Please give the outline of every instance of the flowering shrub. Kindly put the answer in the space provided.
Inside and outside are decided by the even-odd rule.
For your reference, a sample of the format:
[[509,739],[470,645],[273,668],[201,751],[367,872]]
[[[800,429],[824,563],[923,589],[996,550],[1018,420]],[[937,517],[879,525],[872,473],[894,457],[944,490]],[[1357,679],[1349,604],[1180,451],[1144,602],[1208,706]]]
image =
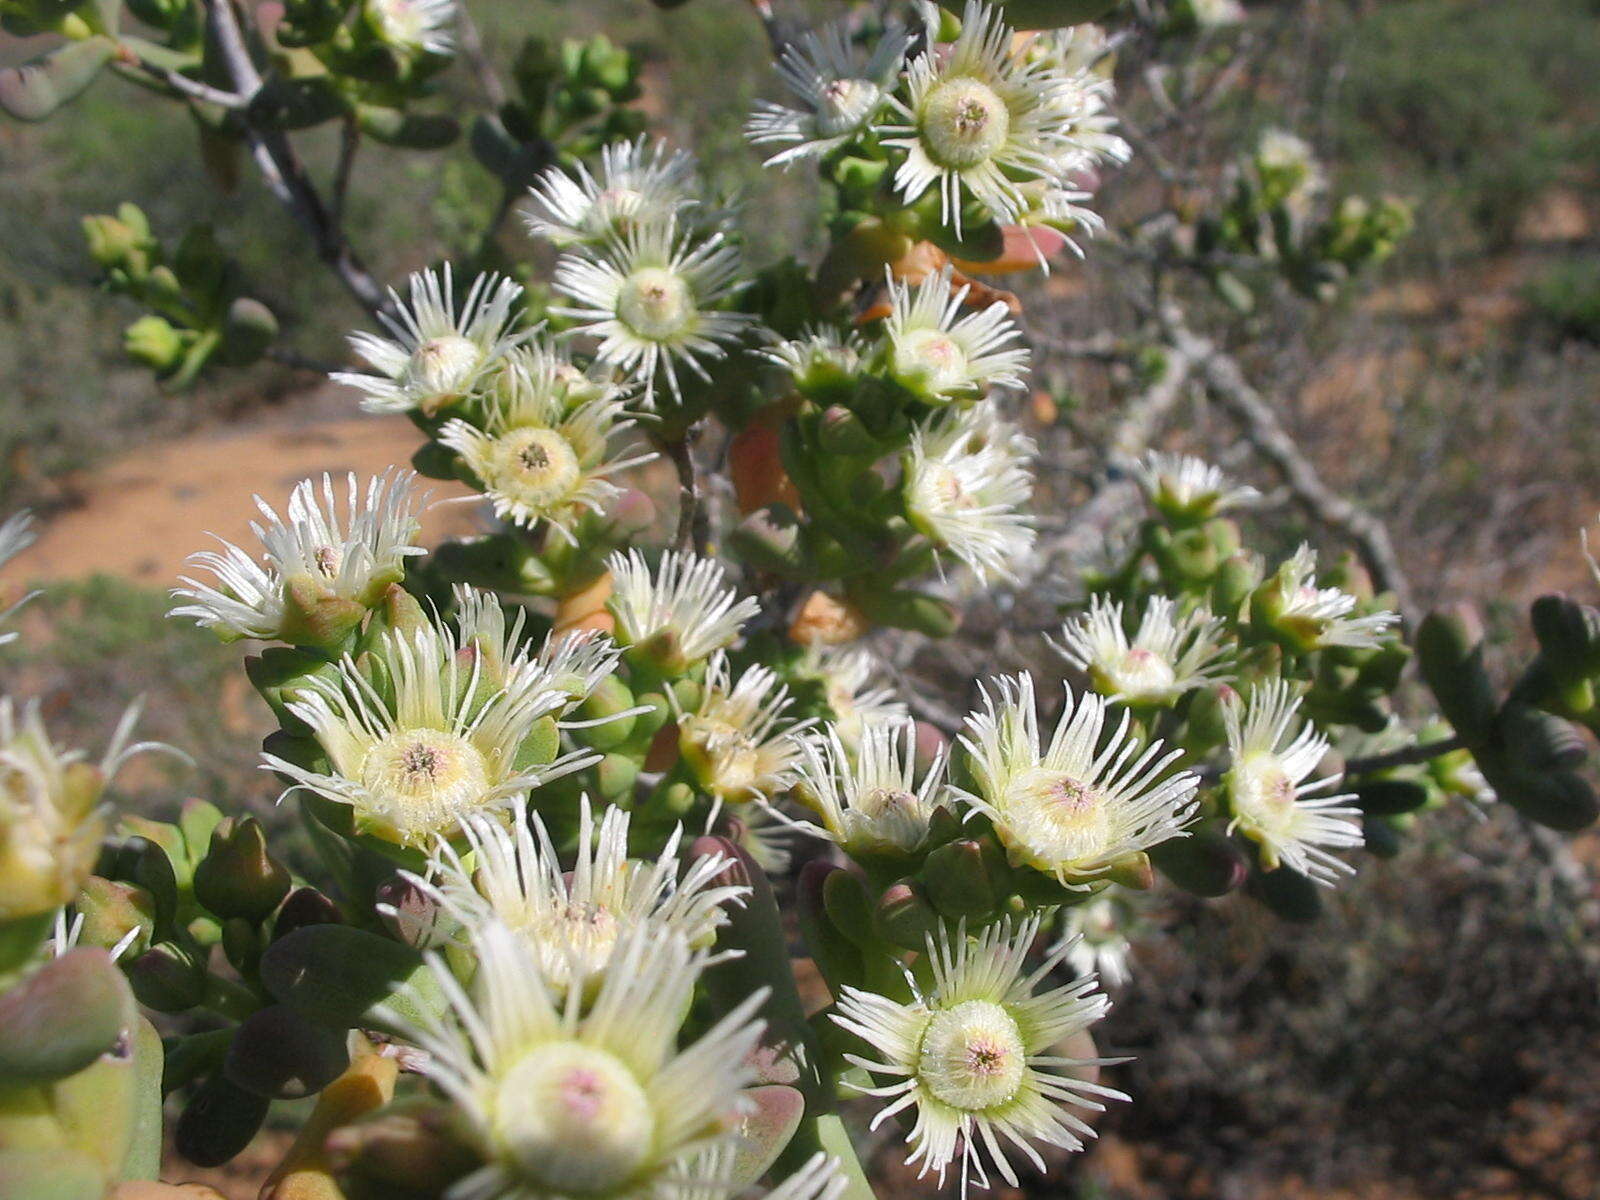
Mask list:
[[[1464,617],[1409,615],[1381,528],[1334,501],[1235,367],[1161,302],[1150,388],[1180,390],[1187,372],[1240,409],[1296,495],[1358,541],[1371,570],[1304,545],[1279,562],[1246,546],[1237,516],[1263,496],[1196,457],[1122,448],[1105,483],[1146,513],[1092,565],[1059,572],[1032,504],[1037,450],[1018,403],[1032,364],[1018,298],[986,282],[1136,239],[1095,210],[1096,183],[1134,155],[1114,109],[1117,48],[1136,33],[1184,49],[1244,17],[1236,3],[1149,5],[1120,32],[1082,23],[1116,6],[1040,0],[853,16],[794,38],[765,9],[782,100],[759,102],[745,132],[773,168],[815,170],[826,198],[827,247],[760,267],[745,257],[737,206],[711,196],[692,157],[639,131],[637,64],[605,39],[569,44],[472,130],[473,146],[555,260],[536,297],[511,275],[430,267],[385,294],[355,257],[288,140],[296,129],[341,120],[346,137],[423,148],[453,139],[456,122],[424,107],[466,17],[447,0],[292,0],[244,26],[230,0],[133,5],[160,41],[122,32],[115,8],[0,0],[9,27],[66,35],[41,63],[0,77],[0,101],[15,117],[43,118],[105,67],[188,107],[207,130],[244,146],[376,323],[349,339],[363,369],[335,373],[369,412],[409,417],[420,435],[411,470],[299,483],[281,510],[262,498],[256,545],[197,552],[171,615],[255,644],[245,670],[278,723],[260,759],[299,814],[318,868],[301,878],[255,818],[195,799],[172,824],[110,813],[101,796],[130,748],[131,715],[98,765],[54,745],[36,707],[0,705],[0,1196],[154,1196],[163,1096],[174,1097],[176,1150],[201,1166],[225,1162],[250,1142],[274,1099],[317,1097],[263,1197],[625,1198],[872,1195],[844,1117],[898,1130],[919,1173],[964,1191],[1083,1147],[1117,1089],[1092,1032],[1126,975],[1126,896],[1161,885],[1212,898],[1240,888],[1289,921],[1314,917],[1321,894],[1439,805],[1504,800],[1544,825],[1577,830],[1597,815],[1573,721],[1595,730],[1600,614],[1558,596],[1533,606],[1539,653],[1507,697],[1493,687]],[[1216,201],[1144,235],[1141,252],[1179,262],[1235,309],[1280,281],[1319,299],[1386,254],[1410,221],[1404,204],[1348,196],[1335,204],[1306,142],[1274,130],[1232,168]],[[193,231],[169,254],[136,208],[85,222],[108,285],[150,308],[129,330],[128,350],[174,384],[269,352],[278,323]],[[955,635],[964,587],[1033,589],[1052,571],[1064,600],[1042,657],[979,680],[976,707],[951,721],[898,682],[883,649]],[[480,493],[495,531],[423,550],[424,476]],[[796,943],[827,984],[827,1007],[807,1013],[790,962]],[[1399,693],[1414,654],[1438,715]],[[676,477],[675,499],[648,497],[652,460]],[[8,557],[27,542],[25,519],[3,531]]]

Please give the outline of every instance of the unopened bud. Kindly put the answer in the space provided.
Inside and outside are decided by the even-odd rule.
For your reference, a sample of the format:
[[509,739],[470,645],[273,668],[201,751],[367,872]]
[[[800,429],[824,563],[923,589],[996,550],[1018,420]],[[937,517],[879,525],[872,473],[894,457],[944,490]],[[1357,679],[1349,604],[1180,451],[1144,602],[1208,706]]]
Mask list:
[[260,922],[282,901],[290,886],[289,873],[269,854],[264,830],[254,817],[226,818],[213,831],[207,856],[195,869],[194,890],[196,899],[213,914],[226,918],[237,917],[253,922]]

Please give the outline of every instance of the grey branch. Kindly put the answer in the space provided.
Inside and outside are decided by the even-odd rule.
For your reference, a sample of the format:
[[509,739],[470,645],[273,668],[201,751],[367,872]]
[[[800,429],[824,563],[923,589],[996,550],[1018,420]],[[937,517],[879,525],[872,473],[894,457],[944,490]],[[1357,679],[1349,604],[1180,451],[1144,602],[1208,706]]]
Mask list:
[[1318,522],[1349,537],[1378,588],[1392,592],[1406,625],[1415,629],[1417,618],[1408,581],[1384,523],[1329,487],[1278,417],[1273,405],[1248,383],[1236,360],[1206,339],[1191,333],[1180,321],[1168,320],[1168,335],[1173,345],[1196,363],[1207,390],[1238,423],[1246,440],[1279,471],[1295,500]]
[[[280,130],[262,130],[253,125],[246,107],[242,122],[252,156],[268,187],[312,237],[319,258],[334,271],[354,298],[376,318],[388,308],[385,292],[339,230],[339,226],[307,176],[287,137]],[[231,0],[210,0],[208,26],[237,93],[247,105],[261,89],[263,79],[251,56]]]

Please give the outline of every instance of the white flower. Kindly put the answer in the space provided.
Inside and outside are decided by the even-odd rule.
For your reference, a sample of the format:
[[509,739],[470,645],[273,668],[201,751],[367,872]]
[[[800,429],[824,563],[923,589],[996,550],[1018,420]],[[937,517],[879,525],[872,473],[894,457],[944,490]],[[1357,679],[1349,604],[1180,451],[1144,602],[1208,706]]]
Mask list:
[[[732,1200],[741,1197],[757,1200],[756,1194],[748,1190],[738,1172],[740,1166],[737,1142],[727,1142],[714,1147],[700,1156],[688,1169],[684,1183],[673,1187],[670,1193],[672,1200]],[[839,1169],[838,1160],[819,1150],[778,1185],[762,1193],[758,1200],[837,1200],[848,1187],[848,1182]]]
[[970,284],[951,290],[952,271],[948,266],[929,275],[915,288],[890,278],[891,312],[884,325],[886,367],[896,380],[931,404],[980,397],[992,387],[1022,387],[1030,356],[1027,347],[1006,347],[1021,336],[1004,303],[998,300],[981,311],[960,315]]
[[680,751],[702,788],[718,802],[738,803],[754,799],[771,799],[790,785],[800,750],[791,734],[804,726],[792,726],[783,717],[793,701],[773,670],[758,666],[748,668],[734,682],[725,653],[718,651],[709,661],[699,703],[694,711],[678,715]]
[[628,857],[629,813],[612,805],[605,808],[597,830],[587,796],[580,804],[577,847],[570,871],[565,871],[541,817],[517,800],[508,821],[471,817],[461,825],[470,854],[463,855],[447,842],[438,844],[432,878],[409,877],[470,931],[496,919],[521,937],[539,962],[543,978],[552,988],[587,987],[602,976],[619,944],[640,929],[653,939],[679,937],[693,950],[710,947],[726,917],[723,905],[741,898],[748,888],[712,885],[727,863],[716,855],[695,858],[680,875],[680,830],[675,830],[653,863]]
[[1282,129],[1267,129],[1261,136],[1253,156],[1253,165],[1264,186],[1275,196],[1281,198],[1292,210],[1303,212],[1315,194],[1325,186],[1325,178],[1309,143],[1297,136]]
[[787,46],[778,65],[779,76],[800,107],[792,108],[759,100],[744,129],[752,144],[789,146],[768,158],[766,164],[787,166],[806,157],[822,157],[863,132],[886,103],[911,40],[904,28],[891,24],[865,54],[853,44],[847,23],[838,20],[815,32],[803,34]]
[[531,526],[542,520],[568,542],[576,544],[573,528],[585,513],[600,513],[622,490],[608,477],[656,457],[652,454],[627,456],[609,453],[610,441],[634,424],[625,418],[625,406],[615,389],[572,406],[567,384],[553,375],[552,360],[513,351],[474,424],[456,417],[437,434],[439,442],[455,450],[481,482],[497,516],[519,526]]
[[966,563],[981,579],[1014,577],[1031,552],[1036,537],[1031,516],[1024,510],[1032,496],[1033,481],[1025,463],[1034,451],[1033,443],[1013,427],[999,420],[990,407],[947,411],[913,431],[904,463],[903,496],[910,523],[937,545]]
[[865,729],[879,723],[896,721],[909,715],[907,707],[889,686],[870,686],[874,677],[883,674],[884,668],[871,652],[860,648],[829,646],[812,642],[792,669],[793,677],[818,683],[833,717],[832,727],[848,749],[854,751]]
[[1110,1006],[1106,996],[1093,993],[1094,977],[1086,975],[1065,986],[1038,989],[1065,953],[1060,946],[1030,973],[1024,962],[1040,926],[1037,915],[1013,927],[1010,918],[988,928],[975,941],[941,928],[938,940],[928,939],[933,985],[906,1003],[845,986],[833,1020],[871,1046],[872,1056],[848,1055],[849,1061],[890,1082],[860,1090],[891,1101],[872,1119],[874,1129],[906,1108],[914,1108],[907,1163],[921,1163],[921,1174],[936,1173],[941,1184],[952,1161],[961,1156],[963,1191],[970,1172],[986,1183],[986,1157],[1010,1185],[1019,1182],[1006,1154],[1014,1147],[1042,1171],[1045,1165],[1035,1146],[1050,1145],[1077,1152],[1095,1132],[1072,1109],[1103,1111],[1102,1099],[1129,1099],[1119,1091],[1074,1077],[1071,1072],[1115,1060],[1065,1058],[1060,1044],[1101,1018]]
[[[32,528],[32,514],[25,510],[13,515],[0,525],[0,567],[2,567],[34,542],[36,536]],[[0,621],[6,620],[38,593],[25,593],[0,611]],[[16,631],[0,633],[0,646],[13,641],[19,636]]]
[[885,126],[884,144],[906,151],[895,173],[895,184],[909,205],[934,185],[939,189],[943,222],[961,233],[963,197],[968,194],[997,221],[1014,222],[1025,207],[1020,184],[1041,179],[1058,185],[1091,163],[1106,148],[1102,125],[1091,118],[1081,131],[1078,124],[1094,116],[1084,91],[1103,92],[1105,83],[1084,70],[1065,74],[1046,57],[1030,59],[1001,19],[1000,9],[967,0],[958,39],[946,49],[935,45],[940,11],[931,4],[924,4],[928,47],[911,63],[906,76],[906,100],[894,102],[906,124]]
[[1057,945],[1074,971],[1080,975],[1094,974],[1111,987],[1120,987],[1130,980],[1128,962],[1132,947],[1123,929],[1125,911],[1113,900],[1102,896],[1062,910],[1062,938]]
[[781,876],[787,874],[792,864],[795,827],[791,818],[781,814],[775,805],[767,806],[757,804],[741,806],[724,820],[723,833],[748,854],[755,863],[770,876]]
[[902,856],[914,852],[926,839],[934,812],[948,803],[944,781],[944,756],[940,753],[918,783],[915,770],[916,741],[915,722],[908,718],[866,726],[854,751],[848,749],[835,728],[797,738],[801,754],[795,772],[796,795],[821,818],[821,828],[808,822],[794,822],[802,830],[838,843],[852,856]]
[[759,611],[759,604],[752,596],[740,599],[735,589],[727,585],[723,567],[714,560],[685,552],[664,552],[654,573],[637,549],[613,554],[605,562],[612,576],[612,590],[607,605],[616,623],[616,639],[627,647],[643,647],[657,658],[690,664],[735,641],[744,623]]
[[368,21],[381,40],[390,47],[412,53],[451,54],[455,46],[449,29],[456,16],[455,0],[364,0],[364,11]]
[[1317,588],[1316,584],[1317,552],[1304,542],[1281,568],[1270,614],[1273,625],[1285,631],[1308,649],[1335,647],[1376,648],[1386,633],[1398,623],[1398,615],[1387,611],[1357,616],[1350,615],[1358,605],[1357,598],[1336,587]]
[[1059,79],[1070,81],[1070,86],[1060,86],[1055,99],[1070,117],[1070,138],[1086,152],[1091,162],[1127,163],[1133,152],[1127,141],[1113,132],[1118,120],[1108,110],[1116,89],[1109,75],[1097,73],[1094,68],[1108,51],[1108,39],[1103,31],[1090,24],[1039,32],[1027,43],[1024,53],[1029,59],[1046,63]]
[[498,651],[506,665],[495,672],[483,653],[463,653],[464,643],[447,626],[427,625],[412,632],[392,631],[383,636],[374,654],[382,665],[383,686],[374,685],[363,665],[346,656],[331,677],[317,677],[288,702],[289,711],[309,726],[330,763],[327,771],[315,771],[266,753],[263,765],[292,779],[293,785],[350,807],[357,829],[402,845],[428,847],[438,838],[455,836],[462,821],[475,814],[506,808],[534,787],[597,762],[599,755],[584,750],[558,756],[553,721],[573,703],[570,693],[527,664],[528,649]]
[[806,331],[800,338],[781,342],[759,352],[761,356],[788,371],[797,389],[807,395],[847,387],[859,372],[862,361],[861,339],[853,332],[843,335],[831,326]]
[[1246,18],[1246,12],[1239,0],[1186,0],[1196,24],[1205,29],[1212,29],[1240,23]]
[[1359,809],[1349,805],[1353,794],[1307,798],[1339,784],[1341,774],[1309,779],[1328,752],[1328,741],[1308,722],[1292,737],[1289,731],[1301,702],[1287,681],[1279,679],[1253,689],[1247,704],[1232,693],[1223,706],[1231,766],[1223,780],[1236,828],[1260,845],[1263,864],[1270,870],[1283,865],[1319,883],[1331,886],[1339,872],[1354,873],[1354,868],[1328,851],[1363,845]]
[[602,149],[598,175],[580,163],[573,175],[555,166],[545,170],[530,190],[535,210],[526,220],[531,233],[559,246],[603,244],[611,238],[627,236],[642,228],[665,226],[696,205],[703,190],[692,154],[640,136],[636,141],[611,143]]
[[1075,698],[1068,688],[1064,711],[1047,745],[1041,739],[1032,677],[1026,673],[999,680],[998,697],[984,688],[984,710],[970,715],[962,738],[977,791],[962,793],[971,805],[991,820],[1013,863],[1026,863],[1070,886],[1111,870],[1118,861],[1180,835],[1195,811],[1198,777],[1190,772],[1169,770],[1182,752],[1155,741],[1145,745],[1128,731],[1132,716],[1125,711],[1116,730],[1105,737],[1108,700],[1088,692]]
[[413,491],[414,473],[392,469],[370,479],[363,491],[353,473],[348,476],[342,517],[331,476],[304,480],[291,492],[285,520],[258,496],[254,499],[266,523],[250,525],[265,549],[260,563],[234,544],[223,541],[221,551],[203,551],[190,556],[189,563],[216,576],[215,585],[185,575],[172,597],[190,602],[172,609],[173,617],[190,617],[226,638],[292,639],[317,633],[304,627],[310,609],[324,602],[349,606],[346,621],[379,600],[388,586],[404,578],[406,557],[424,553],[414,542],[419,530],[417,511],[424,499]]
[[554,286],[576,304],[551,310],[577,320],[576,331],[599,339],[598,358],[625,371],[644,386],[646,407],[653,405],[657,376],[664,374],[673,397],[679,396],[677,365],[683,364],[702,378],[708,378],[700,360],[721,358],[755,321],[748,315],[717,310],[739,288],[742,256],[718,234],[697,243],[679,232],[675,222],[634,228],[606,243],[595,258],[570,252],[556,263]]
[[1189,690],[1225,676],[1229,648],[1222,642],[1223,622],[1202,607],[1178,616],[1176,601],[1162,596],[1151,596],[1132,639],[1127,635],[1122,604],[1096,595],[1089,609],[1063,625],[1059,650],[1073,665],[1087,673],[1095,689],[1109,698],[1132,704],[1168,705]]
[[1170,518],[1194,520],[1204,520],[1228,510],[1254,504],[1260,499],[1260,493],[1253,487],[1238,484],[1220,469],[1197,457],[1150,450],[1133,466],[1133,475],[1151,505]]
[[684,1184],[702,1153],[733,1136],[743,1088],[756,1074],[748,1060],[763,1027],[753,1015],[766,1000],[765,988],[756,992],[692,1043],[680,1049],[677,1040],[707,956],[691,952],[679,937],[651,937],[645,929],[624,940],[588,1006],[546,976],[540,957],[514,932],[495,920],[472,933],[476,972],[470,999],[441,958],[431,958],[431,968],[451,1010],[410,1030],[427,1056],[420,1069],[452,1100],[485,1163],[451,1188],[451,1200],[663,1200]]
[[408,306],[392,288],[389,295],[396,315],[379,314],[392,338],[359,331],[349,338],[352,348],[379,373],[336,372],[330,378],[366,393],[361,407],[370,412],[401,412],[416,410],[431,415],[471,394],[513,346],[533,335],[534,330],[515,332],[522,285],[491,273],[477,276],[458,311],[455,305],[452,270],[447,264],[439,275],[428,269],[410,275]]
[[80,750],[62,750],[51,741],[36,701],[19,709],[8,696],[0,699],[0,923],[35,915],[69,904],[93,869],[107,828],[101,799],[106,785],[129,758],[150,749],[171,750],[156,743],[128,744],[140,708],[135,704],[124,713],[100,762],[91,764]]

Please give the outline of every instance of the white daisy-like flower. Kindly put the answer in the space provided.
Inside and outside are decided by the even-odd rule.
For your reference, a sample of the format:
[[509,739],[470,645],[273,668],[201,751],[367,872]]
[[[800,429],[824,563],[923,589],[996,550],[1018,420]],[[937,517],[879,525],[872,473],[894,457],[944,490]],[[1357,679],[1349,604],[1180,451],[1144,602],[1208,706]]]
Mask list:
[[792,703],[789,690],[771,669],[759,666],[747,668],[735,682],[725,652],[719,651],[709,660],[700,700],[694,711],[678,714],[680,752],[703,790],[719,803],[739,803],[756,799],[770,800],[792,783],[800,752],[793,734],[805,727],[786,720],[785,713]]
[[[36,535],[32,527],[33,520],[31,512],[21,511],[8,518],[0,527],[0,568],[35,542]],[[7,620],[20,608],[38,593],[32,592],[21,595],[0,611],[0,622]],[[0,646],[15,641],[19,634],[15,631],[0,633]]]
[[1035,179],[1064,184],[1069,176],[1092,163],[1105,144],[1103,130],[1095,121],[1079,130],[1087,105],[1083,90],[1104,91],[1104,81],[1087,72],[1063,72],[1047,57],[1030,59],[995,7],[967,0],[958,39],[947,48],[935,45],[941,15],[933,4],[924,4],[928,47],[908,66],[904,101],[893,101],[905,123],[884,126],[884,144],[906,152],[895,174],[895,184],[908,204],[932,187],[939,189],[943,222],[961,233],[963,198],[971,195],[996,221],[1014,222],[1026,206],[1019,185]]
[[796,796],[814,811],[822,823],[794,822],[804,831],[837,843],[854,857],[903,856],[916,851],[926,839],[934,813],[950,799],[944,783],[944,755],[940,754],[918,782],[915,769],[916,741],[915,722],[909,718],[867,726],[854,749],[848,749],[834,727],[799,737],[800,756],[795,771]]
[[894,379],[930,404],[978,398],[994,387],[1022,387],[1031,357],[1027,347],[1009,345],[1022,337],[1003,302],[997,301],[982,310],[961,315],[970,284],[952,289],[952,269],[946,266],[914,287],[889,278],[891,311],[884,324],[884,363]]
[[611,453],[611,441],[634,426],[616,389],[572,407],[565,382],[558,382],[547,360],[512,352],[473,424],[456,417],[437,434],[439,442],[457,452],[479,480],[498,517],[520,526],[531,526],[542,520],[570,544],[576,544],[574,528],[584,513],[601,513],[622,491],[609,477],[655,458],[654,454]]
[[1109,698],[1133,705],[1167,705],[1191,689],[1226,677],[1229,646],[1224,641],[1224,623],[1202,607],[1178,615],[1176,600],[1161,596],[1150,597],[1133,637],[1127,634],[1122,603],[1095,596],[1088,610],[1063,624],[1058,649],[1068,661],[1088,675],[1095,690]]
[[349,337],[351,347],[378,373],[335,372],[330,378],[365,393],[362,406],[366,411],[384,413],[418,410],[430,416],[471,394],[513,346],[534,335],[536,330],[515,331],[523,287],[508,278],[482,273],[472,284],[458,311],[455,303],[452,270],[448,263],[439,274],[427,269],[410,275],[408,304],[391,288],[389,297],[396,315],[379,314],[391,337],[359,331]]
[[598,358],[628,373],[645,388],[645,406],[653,406],[657,378],[664,375],[673,397],[679,396],[678,365],[685,366],[702,378],[708,378],[701,359],[721,359],[756,320],[747,314],[719,310],[741,285],[742,255],[718,234],[697,242],[680,232],[676,221],[639,227],[607,242],[594,256],[566,253],[555,266],[554,286],[575,304],[551,309],[579,322],[574,331],[599,339]]
[[830,646],[812,642],[792,669],[793,678],[813,681],[820,686],[833,718],[831,725],[847,748],[854,752],[866,728],[885,722],[894,722],[909,716],[909,709],[890,686],[872,686],[875,679],[882,677],[885,669],[871,652],[860,647]]
[[1072,126],[1070,136],[1088,155],[1092,162],[1126,163],[1131,157],[1132,149],[1128,142],[1113,131],[1118,122],[1109,110],[1115,91],[1111,78],[1092,69],[1109,51],[1109,41],[1103,30],[1090,24],[1039,32],[1027,43],[1024,53],[1029,59],[1046,63],[1058,78],[1071,81],[1071,85],[1059,88],[1056,99],[1070,115]]
[[665,226],[699,204],[704,191],[693,155],[642,135],[636,141],[611,143],[603,148],[597,174],[580,163],[572,174],[556,166],[545,170],[530,190],[535,211],[527,217],[528,231],[557,245],[600,245],[613,238],[627,236],[642,228]]
[[1237,483],[1219,468],[1197,457],[1150,450],[1132,468],[1133,476],[1150,504],[1170,519],[1204,520],[1231,509],[1252,505],[1259,501],[1261,495],[1255,488]]
[[[662,1200],[684,1184],[701,1154],[734,1136],[741,1107],[740,1091],[756,1074],[749,1058],[763,1027],[754,1016],[767,994],[761,988],[692,1043],[679,1049],[678,1037],[707,955],[690,951],[682,939],[638,931],[623,941],[589,1005],[547,976],[540,957],[521,936],[496,920],[472,932],[476,973],[470,998],[442,959],[431,957],[430,967],[449,1003],[449,1012],[409,1031],[426,1056],[419,1068],[451,1099],[484,1162],[452,1187],[451,1200]],[[397,1025],[409,1025],[399,1014],[388,1014]]]
[[1277,679],[1253,689],[1247,703],[1234,693],[1227,698],[1223,711],[1231,765],[1223,780],[1233,818],[1230,826],[1259,844],[1263,865],[1270,870],[1283,865],[1319,883],[1330,886],[1340,873],[1354,874],[1354,868],[1329,851],[1363,845],[1359,809],[1351,805],[1354,795],[1315,796],[1339,784],[1342,774],[1310,779],[1328,752],[1329,742],[1308,721],[1292,736],[1290,731],[1301,701],[1287,680]]
[[393,48],[410,53],[427,53],[444,56],[454,51],[454,41],[450,30],[456,16],[456,0],[364,0],[363,9],[368,23],[382,42]]
[[[348,475],[342,514],[331,475],[304,480],[292,490],[284,519],[258,496],[254,498],[265,522],[250,525],[265,550],[260,562],[239,547],[222,540],[222,550],[197,552],[187,562],[214,575],[214,585],[185,575],[171,596],[188,602],[171,610],[172,617],[189,617],[228,640],[243,638],[326,641],[320,633],[336,633],[352,624],[393,585],[405,577],[405,558],[425,552],[414,543],[419,530],[418,510],[426,498],[414,492],[415,473],[393,469],[370,479],[363,490],[354,474]],[[306,624],[318,618],[319,606],[329,623],[327,631]]]
[[856,333],[843,334],[830,326],[806,331],[800,338],[783,341],[759,352],[762,357],[788,371],[797,389],[804,394],[810,395],[847,387],[859,372],[863,357],[862,342]]
[[903,464],[903,497],[909,521],[939,548],[948,551],[969,566],[980,579],[1013,578],[1031,553],[1036,536],[1031,515],[1025,510],[1033,491],[1033,480],[1026,464],[1034,452],[1033,443],[1012,426],[998,419],[991,407],[977,406],[968,409],[946,411],[913,432]]
[[686,667],[736,640],[744,623],[759,612],[759,603],[752,597],[739,598],[737,591],[727,584],[723,567],[717,561],[687,552],[667,551],[653,572],[639,550],[614,553],[605,561],[613,581],[607,606],[616,623],[616,639],[626,647],[638,647],[653,659]]
[[410,877],[469,931],[496,919],[520,936],[538,959],[544,980],[554,988],[588,987],[601,977],[618,945],[641,928],[653,938],[680,937],[694,950],[710,947],[726,917],[724,905],[742,898],[748,889],[714,883],[727,861],[715,855],[696,858],[680,873],[681,830],[675,830],[653,863],[628,857],[629,813],[612,805],[605,808],[597,829],[587,796],[580,803],[577,848],[570,870],[565,870],[542,819],[518,799],[508,821],[471,817],[461,826],[469,853],[460,853],[447,841],[437,846],[431,878]]
[[1119,987],[1127,983],[1131,977],[1128,965],[1132,947],[1124,931],[1125,911],[1112,899],[1103,896],[1064,909],[1061,922],[1062,936],[1057,948],[1064,950],[1067,963],[1080,975],[1094,974],[1109,987]]
[[1000,679],[995,692],[983,688],[983,710],[970,715],[961,739],[977,791],[961,793],[970,804],[991,820],[1013,864],[1024,863],[1070,887],[1107,872],[1123,859],[1179,836],[1194,814],[1199,780],[1192,772],[1171,770],[1182,750],[1164,751],[1162,741],[1145,742],[1130,733],[1131,714],[1124,710],[1119,726],[1106,736],[1107,699],[1090,693],[1066,693],[1066,705],[1048,744],[1042,742],[1032,677],[1025,673]]
[[754,144],[788,146],[767,159],[767,165],[787,166],[804,158],[825,156],[866,130],[887,101],[912,38],[898,24],[889,26],[868,50],[854,45],[847,22],[836,21],[791,41],[778,63],[778,73],[798,108],[759,100],[745,127],[746,137]]
[[1263,133],[1254,152],[1253,165],[1264,186],[1296,211],[1303,212],[1313,198],[1325,185],[1325,177],[1310,144],[1304,139],[1285,130],[1273,128]]
[[860,1090],[889,1101],[872,1120],[873,1129],[909,1107],[915,1110],[907,1161],[942,1180],[959,1155],[964,1192],[970,1174],[986,1185],[988,1162],[1014,1187],[1018,1182],[1007,1151],[1018,1150],[1039,1170],[1046,1169],[1037,1147],[1044,1144],[1078,1152],[1095,1131],[1072,1110],[1104,1111],[1103,1100],[1128,1100],[1123,1092],[1075,1077],[1073,1073],[1119,1060],[1070,1058],[1061,1054],[1062,1043],[1103,1017],[1110,1000],[1094,991],[1095,979],[1086,975],[1064,986],[1040,987],[1066,952],[1059,946],[1030,972],[1024,963],[1040,927],[1037,915],[1014,925],[1009,918],[988,928],[976,940],[941,928],[938,939],[928,939],[933,985],[906,1003],[845,986],[833,1021],[871,1046],[871,1055],[848,1055],[848,1060],[887,1082]]
[[105,811],[101,801],[106,786],[125,762],[135,755],[152,749],[171,750],[157,743],[129,744],[139,712],[137,704],[124,713],[99,763],[89,762],[82,751],[61,749],[49,738],[37,700],[19,708],[10,697],[0,697],[0,922],[44,913],[69,903],[94,868],[106,830]]
[[1397,614],[1388,611],[1352,616],[1359,603],[1355,597],[1336,587],[1316,587],[1317,552],[1304,542],[1281,568],[1266,607],[1271,624],[1308,650],[1334,647],[1375,648],[1399,620]]
[[375,653],[383,665],[384,687],[375,686],[361,666],[347,655],[332,678],[317,678],[288,701],[289,711],[309,726],[331,764],[326,772],[314,771],[266,753],[263,766],[281,773],[299,787],[351,808],[357,830],[401,845],[428,848],[439,838],[455,837],[462,822],[473,815],[505,809],[534,787],[597,762],[600,755],[583,749],[556,756],[553,722],[572,705],[570,693],[527,665],[528,648],[499,651],[506,663],[494,680],[485,654],[469,652],[453,629],[434,623],[410,632],[392,631],[382,636]]
[[1204,29],[1216,29],[1240,23],[1245,20],[1246,11],[1240,0],[1185,0],[1197,25]]

